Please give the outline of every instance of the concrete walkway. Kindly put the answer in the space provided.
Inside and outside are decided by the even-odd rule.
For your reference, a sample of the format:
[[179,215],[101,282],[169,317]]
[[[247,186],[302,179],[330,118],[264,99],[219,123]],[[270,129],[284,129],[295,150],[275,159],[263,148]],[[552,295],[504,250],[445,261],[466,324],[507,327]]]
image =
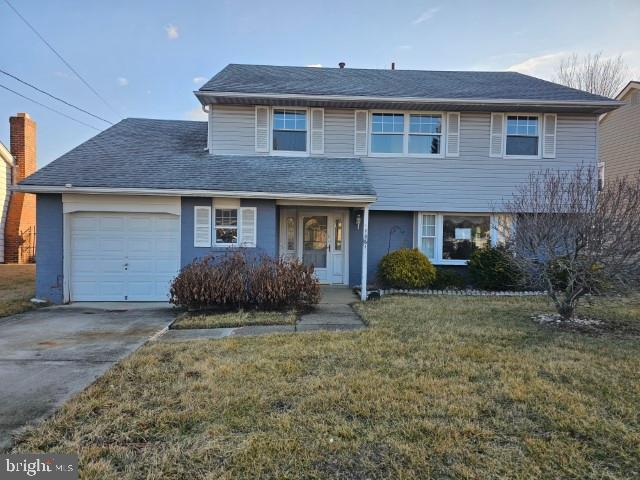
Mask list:
[[230,328],[170,330],[157,339],[163,341],[184,341],[200,339],[217,339],[229,337],[260,335],[278,333],[294,333],[318,331],[354,330],[364,328],[364,324],[352,308],[351,304],[359,300],[350,288],[342,287],[336,287],[324,286],[322,290],[321,301],[312,311],[301,316],[296,325],[251,326]]

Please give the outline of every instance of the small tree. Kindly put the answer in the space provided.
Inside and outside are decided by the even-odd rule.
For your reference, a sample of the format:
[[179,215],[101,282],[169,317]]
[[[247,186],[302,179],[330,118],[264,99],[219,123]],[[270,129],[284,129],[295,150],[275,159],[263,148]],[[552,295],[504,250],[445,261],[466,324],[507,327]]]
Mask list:
[[535,288],[546,289],[563,320],[573,318],[579,301],[585,294],[624,293],[640,285],[640,177],[626,177],[610,181],[599,191],[596,169],[581,166],[572,171],[547,171],[531,174],[528,180],[496,209],[498,237],[503,239],[526,283]]
[[605,59],[600,53],[590,54],[580,57],[575,53],[561,60],[554,80],[558,83],[595,94],[612,98],[623,88],[627,79],[628,69],[621,55],[613,58]]

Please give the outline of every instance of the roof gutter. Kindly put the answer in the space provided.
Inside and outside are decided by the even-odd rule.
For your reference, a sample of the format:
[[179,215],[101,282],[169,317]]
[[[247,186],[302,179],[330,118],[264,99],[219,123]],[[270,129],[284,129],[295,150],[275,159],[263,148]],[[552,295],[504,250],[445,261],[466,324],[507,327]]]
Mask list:
[[21,184],[11,187],[13,191],[28,193],[62,193],[128,195],[159,196],[217,197],[232,197],[270,199],[290,199],[306,201],[346,202],[361,203],[372,203],[376,201],[376,195],[341,195],[319,194],[285,193],[261,192],[235,191],[199,190],[183,189],[161,189],[127,188],[89,187],[38,186]]
[[215,103],[205,101],[209,99],[214,100],[218,98],[242,98],[291,99],[313,101],[376,102],[405,103],[467,105],[471,106],[482,105],[521,105],[547,107],[545,106],[570,107],[617,108],[625,103],[615,100],[590,101],[566,100],[560,101],[550,100],[504,99],[473,98],[469,99],[443,98],[402,97],[359,96],[329,95],[285,94],[238,92],[219,92],[193,91],[202,104]]

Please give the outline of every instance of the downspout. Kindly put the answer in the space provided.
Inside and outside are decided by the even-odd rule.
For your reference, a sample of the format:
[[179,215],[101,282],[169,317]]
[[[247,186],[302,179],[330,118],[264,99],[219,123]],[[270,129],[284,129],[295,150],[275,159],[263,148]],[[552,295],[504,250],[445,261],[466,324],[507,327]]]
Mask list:
[[368,297],[367,286],[367,273],[368,268],[367,261],[368,239],[369,206],[367,204],[364,208],[363,223],[362,251],[362,259],[361,282],[361,292],[360,296],[362,302],[366,301]]

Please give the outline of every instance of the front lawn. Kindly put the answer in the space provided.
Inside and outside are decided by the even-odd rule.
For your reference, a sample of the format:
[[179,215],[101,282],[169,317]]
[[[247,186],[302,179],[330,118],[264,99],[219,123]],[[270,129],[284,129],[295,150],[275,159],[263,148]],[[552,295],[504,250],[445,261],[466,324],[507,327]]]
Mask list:
[[27,265],[0,264],[0,317],[8,316],[28,310],[34,307],[29,300],[35,296],[35,265],[31,264]]
[[245,311],[241,311],[235,312],[195,314],[186,313],[179,316],[171,326],[172,329],[201,329],[250,326],[259,325],[293,325],[297,317],[295,312],[277,312]]
[[[359,308],[371,326],[356,332],[288,334],[147,345],[116,366],[92,386],[68,403],[54,418],[27,432],[15,451],[79,452],[84,478],[106,479],[217,478],[337,478],[341,479],[388,478],[637,478],[640,473],[640,383],[640,342],[633,329],[589,334],[540,326],[529,320],[532,314],[549,310],[543,298],[387,297]],[[638,326],[640,314],[635,304],[610,308],[612,304],[590,308],[590,315],[602,315],[624,326]]]

